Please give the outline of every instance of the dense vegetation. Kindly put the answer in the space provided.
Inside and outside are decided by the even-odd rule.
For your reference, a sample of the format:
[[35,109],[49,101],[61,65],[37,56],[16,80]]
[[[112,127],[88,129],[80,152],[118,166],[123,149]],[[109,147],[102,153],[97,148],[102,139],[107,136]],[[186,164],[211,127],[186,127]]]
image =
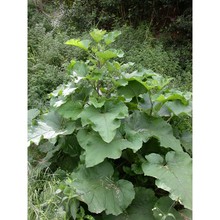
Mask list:
[[40,1],[29,1],[28,16],[28,108],[29,146],[28,150],[29,170],[28,204],[29,208],[28,219],[179,219],[191,219],[192,204],[191,179],[192,152],[191,139],[191,76],[192,72],[191,59],[191,1],[167,1],[162,0],[146,1],[122,1],[108,0],[76,1],[67,0],[58,2]]

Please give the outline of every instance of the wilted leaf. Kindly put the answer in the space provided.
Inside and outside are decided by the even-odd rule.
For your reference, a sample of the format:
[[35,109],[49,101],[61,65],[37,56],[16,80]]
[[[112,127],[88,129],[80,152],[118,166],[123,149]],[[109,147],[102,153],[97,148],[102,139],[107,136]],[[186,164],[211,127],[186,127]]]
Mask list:
[[78,195],[78,197],[81,201],[85,202],[88,206],[89,211],[96,213],[100,213],[104,211],[108,214],[118,215],[124,211],[132,201],[135,195],[134,189],[132,183],[126,180],[122,180],[114,181],[112,177],[114,170],[111,164],[107,162],[103,162],[103,163],[96,166],[92,168],[86,168],[81,166],[78,172],[72,174],[73,181],[72,186]]
[[157,178],[156,183],[158,187],[170,192],[170,196],[174,201],[178,201],[182,204],[188,209],[192,209],[192,160],[188,154],[183,152],[172,152],[174,151],[166,153],[165,161],[162,161],[162,156],[155,154],[151,154],[146,156],[147,161],[141,165],[145,175],[150,176]]

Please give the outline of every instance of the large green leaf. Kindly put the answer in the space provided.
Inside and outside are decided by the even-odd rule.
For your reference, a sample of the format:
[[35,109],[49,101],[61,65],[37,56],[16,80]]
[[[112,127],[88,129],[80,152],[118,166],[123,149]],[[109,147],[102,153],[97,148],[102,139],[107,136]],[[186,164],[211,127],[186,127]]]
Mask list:
[[97,98],[93,96],[92,95],[89,99],[89,104],[91,104],[96,108],[101,108],[104,104],[106,100],[106,98],[104,97]]
[[167,197],[161,197],[156,203],[153,209],[154,219],[157,220],[166,220],[170,219],[171,220],[184,220],[178,211],[173,208],[174,204],[175,206],[175,201],[172,201],[169,197],[165,196]]
[[183,152],[167,152],[164,162],[163,158],[159,155],[154,153],[146,156],[147,161],[142,164],[142,168],[145,175],[150,176],[157,178],[156,183],[158,187],[170,192],[170,196],[173,200],[178,201],[182,204],[188,209],[192,209],[192,160],[188,154]]
[[153,108],[153,104],[150,97],[149,93],[146,93],[140,96],[143,98],[140,100],[139,106],[138,104],[139,109],[144,110],[146,112],[150,113],[151,109]]
[[169,84],[172,79],[170,78],[166,78],[158,74],[156,74],[151,77],[147,79],[145,83],[147,88],[150,90],[154,89],[161,90],[168,84]]
[[71,100],[69,100],[69,101],[62,105],[58,108],[57,112],[65,118],[75,120],[79,117],[79,115],[82,111],[83,110],[83,106],[81,102],[79,101],[75,101],[75,102]]
[[110,60],[108,59],[119,57],[119,58],[123,57],[124,54],[122,50],[118,50],[108,49],[110,50],[100,51],[96,52],[96,55],[101,59],[106,60]]
[[28,125],[31,125],[32,124],[32,120],[37,117],[40,113],[41,112],[37,109],[32,109],[28,110]]
[[99,214],[103,211],[107,214],[119,215],[121,213],[129,206],[135,196],[135,192],[132,183],[126,180],[121,179],[117,181],[113,181],[112,177],[114,170],[111,164],[105,161],[101,164],[92,168],[86,168],[82,165],[79,170],[71,175],[74,180],[72,184],[73,189],[76,190],[79,199],[87,204],[89,211]]
[[143,85],[138,82],[134,80],[133,81],[129,81],[128,84],[129,85],[119,87],[117,90],[119,95],[129,99],[129,98],[138,97],[139,95],[147,92],[145,87]]
[[123,139],[121,135],[118,134],[113,140],[109,143],[104,142],[100,136],[95,132],[89,132],[85,130],[80,130],[77,135],[77,138],[80,145],[85,151],[86,156],[85,159],[86,165],[87,167],[91,167],[96,165],[100,163],[106,158],[116,159],[121,157],[122,151],[123,149],[129,148],[133,150],[135,152],[141,148],[142,144],[143,143],[139,140],[135,140],[137,139],[132,140],[132,138],[128,139]]
[[80,41],[80,39],[70,39],[72,40],[68,40],[65,44],[74,46],[78,47],[87,51],[91,42],[90,40],[84,40]]
[[154,220],[154,218],[152,210],[157,199],[154,194],[153,190],[144,188],[142,187],[138,187],[136,188],[135,189],[135,198],[129,206],[123,213],[118,216],[109,215],[104,217],[103,220]]
[[54,112],[51,112],[44,115],[43,116],[42,120],[40,120],[38,121],[38,125],[34,126],[31,127],[28,132],[28,144],[33,143],[34,143],[37,145],[38,145],[41,139],[47,139],[53,141],[51,142],[55,142],[58,135],[64,135],[71,134],[75,129],[75,123],[71,122],[66,122],[64,127],[62,123],[63,119],[61,116]]
[[171,78],[166,78],[156,73],[155,73],[151,70],[144,69],[141,71],[135,71],[131,73],[122,73],[122,76],[129,80],[135,80],[142,84],[147,90],[158,89],[156,90],[161,90],[173,79]]
[[117,37],[121,34],[121,31],[116,31],[118,30],[110,32],[106,34],[105,33],[104,40],[106,44],[107,45],[108,45],[115,41]]
[[142,95],[143,100],[140,100],[139,109],[143,110],[147,113],[150,114],[151,110],[153,115],[157,115],[161,117],[166,116],[166,117],[170,117],[172,115],[178,115],[176,116],[182,115],[186,115],[191,116],[192,108],[190,100],[189,103],[186,105],[183,104],[180,100],[168,101],[161,102],[157,101],[156,102],[152,96],[150,99],[150,95],[147,93]]
[[124,117],[128,115],[128,110],[127,106],[123,103],[122,102],[116,103],[109,101],[110,102],[106,102],[103,108],[103,110],[101,109],[97,109],[93,106],[90,106],[84,109],[82,113],[80,114],[83,126],[90,124],[95,131],[99,132],[100,135],[105,142],[110,143],[113,139],[116,133],[116,128],[120,127],[121,121],[118,119],[121,119],[126,118]]
[[104,35],[105,35],[106,31],[107,30],[103,30],[95,29],[91,32],[90,31],[90,35],[97,43],[101,41],[102,40]]
[[192,132],[188,131],[186,131],[182,133],[180,139],[181,142],[183,146],[188,153],[192,153]]
[[159,140],[161,146],[166,148],[170,148],[176,151],[182,151],[182,148],[180,144],[180,141],[174,137],[173,132],[171,125],[166,122],[161,118],[159,118],[153,117],[141,112],[134,112],[132,116],[128,119],[126,119],[126,123],[127,122],[129,127],[141,136],[144,142],[148,141],[151,137],[153,137]]
[[171,102],[170,101],[165,103],[165,105],[173,114],[178,116],[183,114],[184,116],[184,114],[190,116],[192,115],[192,104],[191,100],[187,105],[184,105],[180,100],[176,100]]
[[133,80],[139,80],[137,79],[141,80],[147,77],[147,76],[151,76],[156,74],[152,71],[150,70],[145,70],[143,71],[133,71],[132,73],[122,72],[122,76],[126,78],[126,79]]
[[[73,71],[73,76],[78,77],[78,78],[81,77],[85,77],[88,73],[88,68],[85,63],[81,61],[77,61],[73,67],[72,69],[74,72]],[[75,73],[77,74],[74,74]]]
[[179,100],[185,105],[187,105],[189,100],[191,99],[191,93],[189,92],[186,93],[175,90],[170,90],[173,91],[165,94],[163,94],[159,95],[156,99],[156,101],[164,102],[169,101]]
[[61,95],[65,97],[73,93],[74,93],[77,88],[75,84],[71,82],[70,82],[65,85],[61,84],[63,85],[58,86],[56,90],[54,90],[51,94],[50,92],[50,97],[56,97],[61,96]]

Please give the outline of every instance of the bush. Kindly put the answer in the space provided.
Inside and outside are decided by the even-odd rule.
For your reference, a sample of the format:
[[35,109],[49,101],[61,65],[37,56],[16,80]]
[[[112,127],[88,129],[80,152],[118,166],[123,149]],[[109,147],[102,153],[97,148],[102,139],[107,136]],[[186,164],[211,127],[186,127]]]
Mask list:
[[[65,44],[77,47],[85,51],[87,55],[87,60],[72,60],[68,67],[71,71],[69,82],[61,85],[50,95],[50,107],[47,112],[41,114],[36,110],[29,110],[29,143],[31,147],[35,145],[40,151],[47,155],[42,159],[50,168],[55,166],[66,174],[60,188],[61,192],[74,200],[71,207],[71,217],[77,220],[77,213],[82,213],[83,206],[90,215],[83,218],[93,219],[90,214],[106,220],[130,218],[143,219],[159,219],[171,216],[176,219],[182,220],[191,216],[192,204],[192,188],[191,183],[192,173],[191,132],[186,130],[183,122],[181,127],[177,125],[191,116],[192,109],[191,102],[191,92],[184,92],[168,87],[173,78],[164,76],[144,68],[132,70],[133,63],[119,63],[116,59],[122,58],[124,54],[121,49],[112,49],[111,45],[121,33],[120,31],[107,32],[103,30],[94,29],[90,34],[90,39],[70,39]],[[66,155],[60,160],[60,155]]]
[[[44,27],[44,23],[38,23],[29,27],[28,36],[28,108],[41,108],[46,103],[48,99],[47,94],[56,88],[60,84],[64,82],[68,79],[68,75],[66,73],[67,61],[73,57],[80,58],[84,55],[81,51],[77,50],[72,50],[63,43],[70,37],[64,32],[60,33],[59,30],[47,32],[46,28]],[[77,32],[72,34],[73,37]]]

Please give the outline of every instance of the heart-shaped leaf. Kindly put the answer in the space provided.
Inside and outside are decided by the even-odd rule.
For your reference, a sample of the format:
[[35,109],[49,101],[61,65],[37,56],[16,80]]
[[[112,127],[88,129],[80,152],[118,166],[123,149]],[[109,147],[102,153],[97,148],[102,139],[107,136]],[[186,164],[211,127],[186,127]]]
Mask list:
[[81,201],[85,202],[88,206],[89,211],[97,214],[104,211],[108,214],[118,215],[124,211],[132,201],[135,196],[135,192],[132,183],[126,180],[121,179],[115,182],[112,177],[114,170],[111,164],[106,161],[92,168],[86,168],[82,165],[77,172],[72,174],[71,176],[74,181],[72,182],[72,186],[78,195],[78,197]]
[[192,160],[188,154],[183,152],[172,152],[174,151],[166,153],[165,162],[160,155],[152,153],[152,154],[146,156],[147,161],[143,163],[142,168],[145,175],[152,176],[157,178],[156,183],[158,187],[170,192],[170,196],[174,201],[178,201],[182,204],[188,209],[192,209]]

